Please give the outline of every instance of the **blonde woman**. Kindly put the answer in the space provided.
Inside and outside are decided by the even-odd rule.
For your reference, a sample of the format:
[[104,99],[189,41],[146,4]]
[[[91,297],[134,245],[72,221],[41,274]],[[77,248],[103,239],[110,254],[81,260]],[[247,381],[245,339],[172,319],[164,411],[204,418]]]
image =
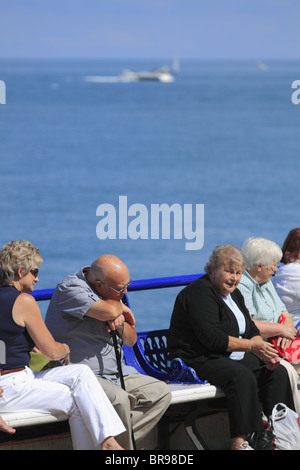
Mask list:
[[[43,261],[39,250],[28,241],[21,240],[10,242],[0,250],[0,312],[2,320],[0,326],[0,338],[5,344],[6,359],[5,364],[0,364],[0,385],[4,392],[0,402],[0,412],[5,411],[32,410],[45,413],[63,412],[68,415],[74,450],[122,450],[114,437],[124,432],[125,428],[89,367],[84,365],[68,365],[70,351],[68,345],[56,342],[45,325],[37,303],[31,294],[38,279],[38,270]],[[35,345],[48,359],[61,361],[67,367],[59,367],[36,373],[29,368],[30,352]]]

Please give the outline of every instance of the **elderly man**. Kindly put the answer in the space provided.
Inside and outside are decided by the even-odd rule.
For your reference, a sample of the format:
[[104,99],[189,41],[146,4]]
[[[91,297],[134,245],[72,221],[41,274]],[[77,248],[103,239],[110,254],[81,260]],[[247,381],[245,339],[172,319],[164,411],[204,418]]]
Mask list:
[[55,289],[47,311],[45,323],[57,341],[64,341],[69,345],[71,352],[70,363],[80,363],[89,365],[98,379],[128,431],[118,436],[118,443],[126,449],[134,449],[133,435],[137,446],[156,424],[169,406],[171,397],[168,386],[163,382],[148,376],[140,374],[132,367],[122,363],[122,373],[124,377],[125,390],[121,389],[116,357],[111,330],[116,331],[119,352],[122,356],[122,345],[133,346],[136,341],[135,320],[132,312],[122,301],[122,297],[126,294],[130,279],[128,268],[120,259],[112,255],[104,255],[94,261],[90,267],[85,267],[76,273],[68,276],[61,281]]

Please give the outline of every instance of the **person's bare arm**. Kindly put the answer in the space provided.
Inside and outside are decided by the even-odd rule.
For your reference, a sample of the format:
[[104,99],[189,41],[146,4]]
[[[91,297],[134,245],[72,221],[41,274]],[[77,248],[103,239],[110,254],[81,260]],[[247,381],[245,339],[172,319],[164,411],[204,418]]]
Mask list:
[[[125,321],[120,323],[120,325],[116,326],[116,322],[111,328],[111,322],[109,322],[108,330],[111,331],[111,330],[115,330],[118,336],[122,338],[124,344],[128,346],[132,346],[136,343],[137,337],[137,335],[135,329],[130,324]],[[120,317],[119,316],[118,321]]]
[[135,325],[135,321],[134,316],[130,308],[123,303],[122,302],[122,307],[123,311],[121,316],[119,316],[116,320],[108,322],[109,330],[116,330],[117,334],[122,338],[125,345],[129,346],[133,346],[136,342],[137,336],[134,325]]
[[43,355],[50,360],[59,360],[63,359],[66,365],[69,361],[69,355],[70,351],[67,344],[56,342],[46,326],[43,320],[37,303],[31,295],[22,292],[17,298],[14,305],[12,314],[15,322],[19,325],[25,327],[35,344]]
[[89,309],[85,314],[85,316],[91,317],[103,322],[116,320],[123,312],[123,305],[121,301],[107,299],[107,300],[100,299],[94,302]]
[[247,352],[251,352],[255,354],[267,364],[279,362],[279,355],[274,346],[269,343],[262,340],[261,336],[256,336],[250,339],[246,339],[229,336],[227,351],[229,352],[238,351]]
[[261,335],[263,339],[274,338],[272,337],[277,337],[277,345],[281,345],[284,349],[287,348],[296,337],[297,331],[294,326],[293,322],[289,314],[285,323],[276,323],[260,321],[253,319],[254,322],[259,330]]
[[292,327],[294,327],[294,323],[292,318],[288,311],[282,311],[282,314],[285,319],[284,322],[285,325]]

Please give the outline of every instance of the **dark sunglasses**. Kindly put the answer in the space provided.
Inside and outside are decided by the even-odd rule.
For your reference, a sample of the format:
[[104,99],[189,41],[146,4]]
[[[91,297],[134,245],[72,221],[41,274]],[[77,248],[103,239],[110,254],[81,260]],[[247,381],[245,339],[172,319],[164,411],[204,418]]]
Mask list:
[[32,275],[36,278],[38,277],[38,275],[39,269],[35,268],[36,269],[31,269],[30,271]]

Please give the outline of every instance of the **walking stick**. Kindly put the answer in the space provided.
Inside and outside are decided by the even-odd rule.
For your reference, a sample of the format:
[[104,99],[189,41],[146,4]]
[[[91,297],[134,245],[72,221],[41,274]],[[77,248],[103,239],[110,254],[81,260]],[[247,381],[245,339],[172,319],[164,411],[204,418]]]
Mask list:
[[116,330],[112,330],[111,329],[110,334],[113,340],[113,342],[116,358],[118,371],[120,378],[121,386],[123,390],[125,390],[125,386],[123,374],[122,370],[120,353],[118,347],[117,339]]
[[[115,352],[118,370],[122,389],[126,392],[125,386],[123,373],[122,369],[120,352],[119,352],[117,340],[116,330],[112,330],[111,329],[110,334],[113,340],[113,344]],[[136,446],[134,437],[133,428],[132,431],[132,441],[134,450],[136,450]]]

